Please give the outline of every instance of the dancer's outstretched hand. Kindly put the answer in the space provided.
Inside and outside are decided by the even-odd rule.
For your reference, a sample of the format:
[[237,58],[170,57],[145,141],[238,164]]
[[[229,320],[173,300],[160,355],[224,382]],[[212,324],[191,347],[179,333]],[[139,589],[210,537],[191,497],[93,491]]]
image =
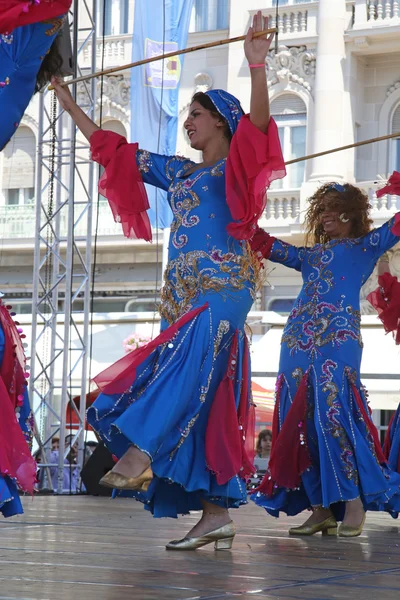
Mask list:
[[261,11],[258,11],[253,18],[253,24],[249,29],[244,44],[245,55],[250,65],[251,64],[260,64],[265,62],[269,50],[274,36],[274,33],[264,37],[253,38],[254,33],[269,29],[268,28],[268,17],[263,17]]
[[63,79],[59,77],[53,76],[51,79],[51,85],[54,87],[56,95],[61,106],[65,111],[71,112],[72,108],[77,105],[76,104],[70,91],[68,86],[61,86]]

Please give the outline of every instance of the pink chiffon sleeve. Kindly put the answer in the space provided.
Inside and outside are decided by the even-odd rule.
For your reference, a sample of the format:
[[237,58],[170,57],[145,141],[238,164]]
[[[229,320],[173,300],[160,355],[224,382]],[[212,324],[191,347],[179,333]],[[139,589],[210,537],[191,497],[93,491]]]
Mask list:
[[141,174],[137,166],[136,155],[138,148],[138,144],[128,144],[127,139],[116,133],[99,129],[91,135],[90,142],[92,159],[104,167],[104,171],[99,181],[99,191],[109,202],[115,221],[121,223],[124,235],[129,238],[138,238],[147,241],[152,241],[151,227],[147,211],[150,208],[146,191]]
[[266,134],[262,132],[250,121],[249,115],[245,115],[241,119],[237,130],[232,139],[226,167],[226,186],[227,202],[234,221],[227,226],[228,233],[237,239],[251,239],[255,232],[257,221],[261,216],[266,204],[266,192],[272,181],[284,177],[286,173],[276,122],[271,118]]

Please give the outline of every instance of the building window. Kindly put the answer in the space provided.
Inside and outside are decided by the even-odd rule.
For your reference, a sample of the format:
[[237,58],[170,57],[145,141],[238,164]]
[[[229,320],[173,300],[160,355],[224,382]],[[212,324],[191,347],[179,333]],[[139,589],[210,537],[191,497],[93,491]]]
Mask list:
[[7,205],[21,205],[33,203],[34,199],[35,174],[36,144],[35,136],[30,128],[26,126],[20,126],[4,150],[3,174],[2,179],[3,194]]
[[129,0],[120,0],[120,34],[126,34],[128,33],[129,15]]
[[[393,165],[392,170],[400,171],[400,137],[393,140],[392,139],[393,159]],[[400,132],[400,103],[395,110],[393,114],[392,123],[392,133]]]
[[34,204],[34,187],[30,188],[10,188],[7,190],[5,190],[5,195],[6,205],[10,206],[13,205],[19,205]]
[[[129,0],[101,0],[98,4],[98,16],[97,20],[98,28],[98,35],[103,35],[103,26],[105,36],[124,34],[128,33],[129,4]],[[104,26],[103,23],[103,18],[104,20]]]
[[195,0],[193,10],[193,16],[191,21],[190,30],[192,32],[198,32],[225,29],[229,27],[229,0]]
[[[277,124],[280,139],[285,162],[305,155],[306,151],[306,120],[307,116],[305,104],[301,98],[294,94],[286,93],[272,101],[271,106],[271,113]],[[282,180],[275,181],[273,185],[273,189],[287,188],[292,189],[300,188],[304,180],[305,166],[304,161],[287,166],[287,177]]]

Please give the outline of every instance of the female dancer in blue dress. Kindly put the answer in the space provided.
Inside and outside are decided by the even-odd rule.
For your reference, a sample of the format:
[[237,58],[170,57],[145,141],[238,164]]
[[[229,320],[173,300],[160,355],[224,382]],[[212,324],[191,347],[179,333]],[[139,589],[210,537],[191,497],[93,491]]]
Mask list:
[[253,39],[253,30],[262,31],[267,22],[258,13],[247,36],[244,52],[250,64],[252,85],[250,117],[244,116],[238,100],[220,89],[194,96],[185,125],[192,147],[203,152],[203,161],[200,165],[182,157],[160,156],[141,150],[115,134],[102,131],[80,111],[66,90],[55,82],[59,100],[91,143],[92,157],[106,168],[99,185],[128,236],[133,232],[147,240],[150,236],[146,212],[147,200],[139,201],[144,181],[167,191],[173,214],[168,262],[160,308],[162,317],[161,334],[148,345],[131,353],[94,379],[103,392],[88,412],[88,421],[120,460],[101,482],[121,490],[130,490],[156,517],[173,516],[203,509],[203,517],[184,539],[168,543],[168,549],[194,549],[214,541],[217,548],[230,548],[235,531],[227,509],[246,503],[246,483],[238,476],[251,472],[252,468],[242,437],[250,423],[250,378],[248,346],[244,328],[246,316],[252,305],[257,284],[258,266],[246,240],[253,235],[256,220],[262,213],[266,184],[285,172],[275,123],[270,119],[265,63],[272,37]]
[[276,517],[281,510],[292,516],[306,509],[312,509],[312,515],[303,525],[289,530],[292,535],[311,535],[319,531],[333,535],[337,533],[337,519],[343,519],[338,535],[349,537],[361,534],[367,510],[387,510],[393,514],[400,510],[400,477],[389,469],[379,442],[377,431],[370,418],[364,389],[360,381],[362,342],[360,330],[360,289],[371,274],[380,256],[400,240],[400,213],[380,228],[370,231],[369,206],[367,195],[350,184],[341,185],[333,183],[324,185],[311,198],[306,218],[307,236],[313,238],[314,246],[298,248],[277,240],[260,230],[253,238],[253,248],[265,257],[302,272],[303,286],[289,317],[283,333],[276,397],[272,448],[268,472],[253,497],[254,501]]

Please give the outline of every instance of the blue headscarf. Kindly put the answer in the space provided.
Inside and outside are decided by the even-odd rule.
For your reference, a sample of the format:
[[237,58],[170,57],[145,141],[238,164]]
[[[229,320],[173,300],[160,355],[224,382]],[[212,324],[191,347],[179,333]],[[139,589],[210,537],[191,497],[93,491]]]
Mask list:
[[236,132],[240,119],[245,114],[238,99],[226,91],[217,89],[218,90],[211,90],[204,93],[210,98],[217,111],[228,123],[232,135]]

